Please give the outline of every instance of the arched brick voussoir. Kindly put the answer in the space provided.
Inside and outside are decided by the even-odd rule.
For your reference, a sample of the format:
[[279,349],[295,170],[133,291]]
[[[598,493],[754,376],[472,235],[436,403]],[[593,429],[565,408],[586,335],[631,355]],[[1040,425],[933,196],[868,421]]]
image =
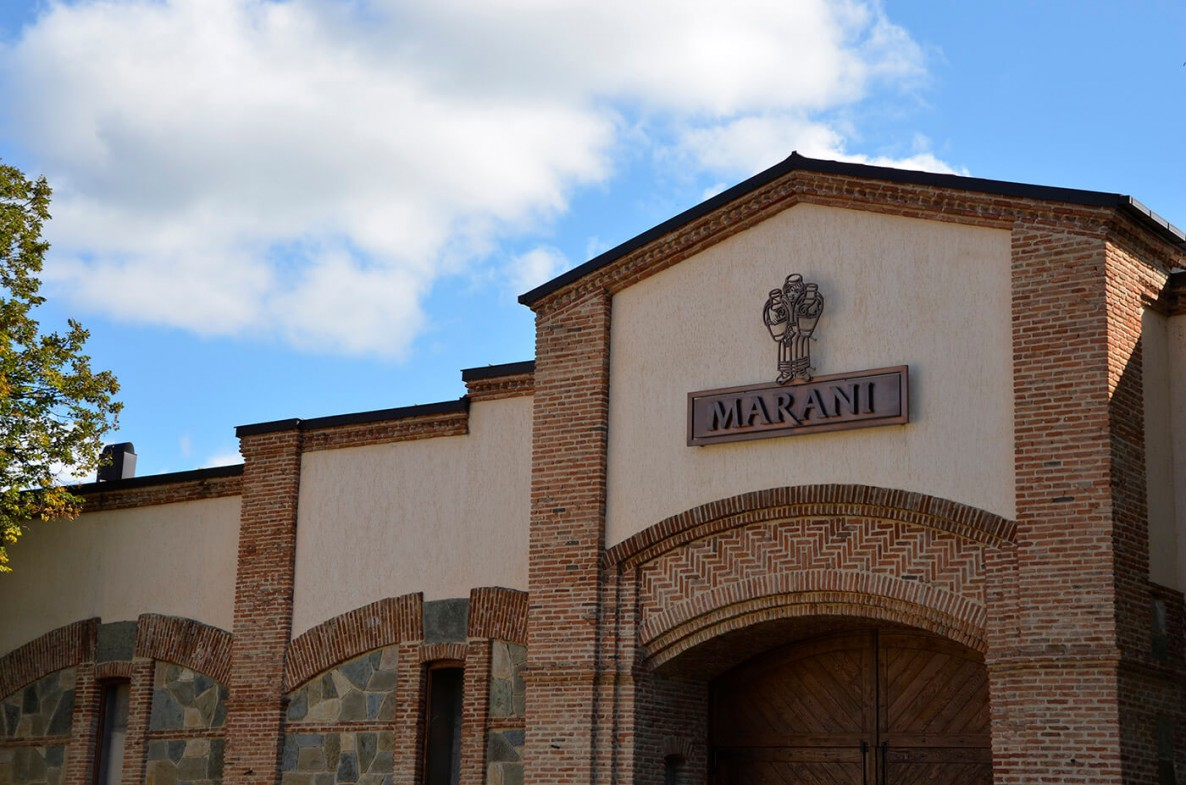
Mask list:
[[0,657],[0,698],[6,697],[22,687],[59,670],[93,660],[97,641],[99,618],[91,618],[57,628]]
[[869,518],[920,526],[948,533],[992,547],[1000,547],[1012,542],[1015,534],[1015,522],[989,512],[957,502],[924,494],[874,486],[846,484],[823,484],[783,487],[745,493],[699,506],[665,519],[607,550],[602,559],[603,567],[629,566],[644,563],[691,541],[752,523],[803,518],[851,517]]
[[853,594],[841,591],[815,591],[778,595],[767,595],[721,607],[710,613],[694,617],[666,631],[642,647],[643,657],[650,667],[656,668],[682,661],[678,658],[715,639],[765,623],[795,619],[850,618],[869,622],[903,625],[933,633],[983,653],[987,647],[984,635],[982,610],[969,618],[953,613],[887,596]]
[[423,638],[422,593],[414,593],[377,601],[330,619],[306,631],[291,642],[286,663],[285,682],[286,690],[294,689],[312,677],[341,663],[380,647]]
[[170,662],[197,671],[225,685],[230,680],[232,634],[228,631],[187,618],[150,614],[142,614],[138,619],[135,649],[135,656]]

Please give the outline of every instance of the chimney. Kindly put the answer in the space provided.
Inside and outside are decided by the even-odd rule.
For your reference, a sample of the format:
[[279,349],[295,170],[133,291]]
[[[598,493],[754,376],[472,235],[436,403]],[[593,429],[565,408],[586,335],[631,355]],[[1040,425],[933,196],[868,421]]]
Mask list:
[[131,478],[135,476],[136,459],[137,457],[131,442],[106,445],[101,454],[101,461],[97,473],[97,481],[102,482]]

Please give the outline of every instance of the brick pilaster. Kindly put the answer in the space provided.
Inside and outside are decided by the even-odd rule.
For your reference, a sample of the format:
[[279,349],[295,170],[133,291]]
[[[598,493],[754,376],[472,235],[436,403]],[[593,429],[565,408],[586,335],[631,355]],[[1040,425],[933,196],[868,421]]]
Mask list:
[[301,457],[301,433],[295,429],[241,435],[240,448],[245,460],[231,658],[232,664],[227,705],[227,745],[223,776],[224,785],[271,785],[278,781],[284,704],[284,674],[285,656],[291,634],[297,511]]
[[91,643],[91,654],[87,661],[78,663],[76,674],[75,705],[62,785],[88,785],[93,782],[98,729],[102,695],[96,680],[93,653],[94,640],[92,636]]
[[490,671],[492,642],[488,639],[472,639],[469,644],[465,662],[462,707],[460,767],[460,785],[482,785],[485,781],[486,759],[486,741],[490,700]]
[[396,692],[398,700],[393,726],[395,742],[393,754],[393,785],[416,785],[421,781],[422,753],[424,741],[422,720],[425,701],[425,670],[420,660],[421,640],[399,642],[397,658],[397,683]]
[[150,658],[135,657],[131,663],[128,718],[122,776],[122,785],[141,785],[145,779],[147,743],[147,734],[149,729],[155,671],[155,662]]
[[1073,783],[1121,782],[1120,724],[1117,703],[1119,657],[1115,625],[1114,536],[1112,513],[1105,263],[1103,237],[1078,228],[1020,225],[1014,229],[1012,246],[1015,448],[1017,527],[1013,564],[989,563],[988,666],[992,699],[994,783],[1029,783],[1046,780]]
[[600,573],[598,561],[604,546],[610,313],[611,299],[607,292],[592,290],[570,301],[542,304],[537,315],[537,351],[534,400],[532,501],[530,547],[527,700],[526,776],[530,783],[590,783],[597,779],[598,758],[593,735],[597,716],[598,638]]

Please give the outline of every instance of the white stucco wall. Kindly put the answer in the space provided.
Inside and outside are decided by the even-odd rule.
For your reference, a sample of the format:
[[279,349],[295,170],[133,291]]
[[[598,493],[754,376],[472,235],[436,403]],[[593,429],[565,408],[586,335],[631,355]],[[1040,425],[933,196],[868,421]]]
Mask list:
[[293,637],[334,616],[380,599],[420,591],[427,600],[468,596],[471,587],[498,586],[526,590],[530,501],[532,402],[530,396],[475,403],[470,410],[469,435],[307,453],[303,456],[298,524]]
[[1178,588],[1178,543],[1174,478],[1173,424],[1171,405],[1168,318],[1147,309],[1142,319],[1142,354],[1145,434],[1147,503],[1149,526],[1149,571],[1151,580],[1162,585]]
[[1186,316],[1178,316],[1167,319],[1167,354],[1168,360],[1170,433],[1174,458],[1173,469],[1175,536],[1177,553],[1176,564],[1176,580],[1168,585],[1186,592],[1186,481],[1182,478],[1186,469]]
[[[839,482],[892,487],[951,499],[1011,518],[1014,514],[1010,232],[801,204],[615,295],[612,316],[607,545],[615,544],[673,514],[716,499],[770,487]],[[777,373],[777,349],[760,317],[768,293],[793,272],[818,285],[827,303],[810,354],[819,376],[905,364],[910,366],[911,424],[699,447],[686,446],[686,394],[691,391],[773,381]]]
[[142,612],[186,617],[230,631],[232,624],[240,510],[239,496],[86,514],[75,520],[35,524],[10,551],[13,573],[0,577],[0,655],[60,626],[96,616],[107,622],[135,620]]

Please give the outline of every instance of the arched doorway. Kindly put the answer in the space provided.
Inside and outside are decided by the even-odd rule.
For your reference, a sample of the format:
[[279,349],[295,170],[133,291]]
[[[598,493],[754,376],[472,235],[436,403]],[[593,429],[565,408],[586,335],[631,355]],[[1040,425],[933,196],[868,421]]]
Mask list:
[[902,629],[870,629],[812,638],[751,659],[712,681],[710,781],[717,785],[768,785],[788,783],[841,783],[859,785],[907,785],[915,783],[942,783],[946,785],[986,785],[992,781],[987,676],[981,656],[973,650],[931,634]]

